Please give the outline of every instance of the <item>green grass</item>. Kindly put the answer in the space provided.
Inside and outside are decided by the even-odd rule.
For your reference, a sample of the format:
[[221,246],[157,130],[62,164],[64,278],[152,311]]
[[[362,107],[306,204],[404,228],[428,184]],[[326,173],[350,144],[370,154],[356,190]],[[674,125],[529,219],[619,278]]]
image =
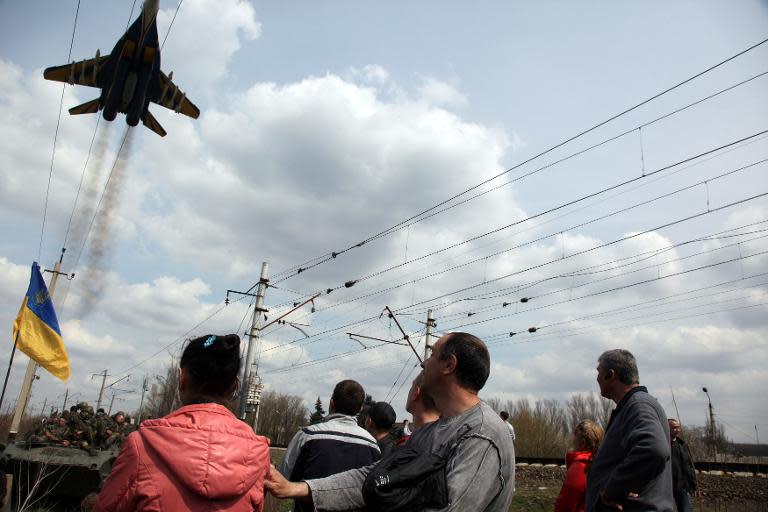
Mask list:
[[512,512],[550,512],[554,509],[554,504],[559,492],[559,488],[548,488],[534,489],[518,488],[515,492],[509,511]]

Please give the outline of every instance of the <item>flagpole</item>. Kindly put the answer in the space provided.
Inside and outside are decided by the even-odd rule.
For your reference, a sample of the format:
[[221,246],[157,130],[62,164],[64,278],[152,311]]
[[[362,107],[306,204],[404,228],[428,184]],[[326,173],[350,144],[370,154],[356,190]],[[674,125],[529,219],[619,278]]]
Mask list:
[[14,342],[10,359],[1,394],[0,395],[0,411],[2,411],[2,406],[4,399],[5,394],[7,385],[13,362],[15,354],[17,348],[18,338],[18,331],[14,338]]
[[[28,363],[24,379],[20,391],[10,429],[8,439],[9,441],[14,440],[18,432],[25,409],[30,398],[32,385],[38,365],[34,360],[30,359]],[[66,249],[62,249],[61,257],[56,263],[53,270],[51,280],[48,286],[48,296],[52,298],[56,287],[56,283],[59,276],[64,255]]]

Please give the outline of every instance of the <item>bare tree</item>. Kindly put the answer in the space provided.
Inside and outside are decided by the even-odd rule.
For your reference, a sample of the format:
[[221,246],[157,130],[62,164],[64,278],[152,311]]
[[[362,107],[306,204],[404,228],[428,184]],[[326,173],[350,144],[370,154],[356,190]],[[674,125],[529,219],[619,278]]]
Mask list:
[[546,400],[538,400],[532,404],[527,398],[506,404],[511,416],[510,420],[515,429],[516,436],[515,443],[516,454],[521,456],[540,457],[562,457],[566,450],[568,445],[568,415],[559,401],[550,399]]
[[271,439],[273,446],[286,446],[295,433],[302,427],[309,423],[308,412],[301,397],[285,394],[281,394],[273,390],[269,390],[261,395],[259,414],[259,422],[257,426],[257,432]]
[[42,506],[52,493],[59,485],[68,472],[70,468],[52,464],[47,459],[40,462],[20,461],[18,479],[14,482],[16,494],[17,512],[24,512],[36,510],[43,510]]
[[150,388],[147,398],[145,408],[146,413],[155,418],[162,417],[168,414],[180,406],[180,399],[178,393],[178,363],[176,359],[172,358],[164,370],[162,375],[156,375],[154,378],[155,381]]
[[579,393],[571,395],[566,404],[568,415],[568,421],[571,432],[579,422],[583,420],[591,420],[602,426],[605,429],[610,418],[610,414],[613,408],[613,402],[597,395],[593,392],[591,393]]

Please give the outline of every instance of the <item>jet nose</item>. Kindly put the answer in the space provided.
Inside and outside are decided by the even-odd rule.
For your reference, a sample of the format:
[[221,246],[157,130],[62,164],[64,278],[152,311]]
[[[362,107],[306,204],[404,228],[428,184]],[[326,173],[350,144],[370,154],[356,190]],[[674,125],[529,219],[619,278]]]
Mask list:
[[159,0],[145,0],[142,10],[143,20],[144,29],[146,30],[150,24],[156,21],[157,14],[159,10]]
[[150,17],[154,17],[157,13],[159,9],[159,0],[145,0],[143,4],[143,9],[144,13],[149,15]]

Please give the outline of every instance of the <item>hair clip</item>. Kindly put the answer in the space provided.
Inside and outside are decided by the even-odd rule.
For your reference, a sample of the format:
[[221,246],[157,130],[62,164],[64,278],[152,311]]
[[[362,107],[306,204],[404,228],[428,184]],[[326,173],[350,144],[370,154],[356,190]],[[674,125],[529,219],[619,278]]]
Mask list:
[[203,344],[203,348],[207,348],[212,345],[215,340],[216,340],[216,336],[214,335],[212,335],[208,337]]

